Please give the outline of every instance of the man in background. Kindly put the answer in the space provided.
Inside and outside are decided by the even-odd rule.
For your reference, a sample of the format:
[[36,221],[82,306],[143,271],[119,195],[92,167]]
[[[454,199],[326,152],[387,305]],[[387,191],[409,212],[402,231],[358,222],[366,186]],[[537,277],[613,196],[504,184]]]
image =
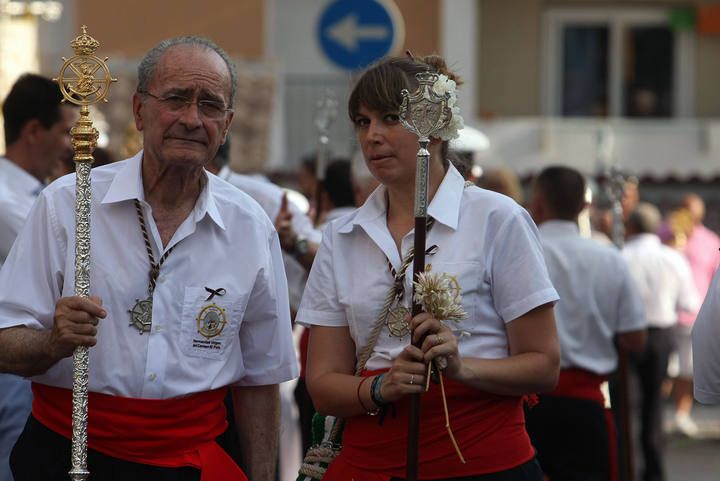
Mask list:
[[616,249],[580,235],[578,217],[585,206],[586,181],[578,171],[564,167],[549,167],[542,171],[533,183],[529,211],[537,224],[550,277],[561,298],[554,308],[561,350],[561,370],[558,385],[554,391],[541,394],[541,402],[527,413],[528,430],[543,470],[550,478],[568,481],[605,481],[618,478],[614,464],[616,440],[601,386],[617,367],[618,357],[615,342],[627,350],[640,350],[645,340],[646,326],[641,300],[624,259]]
[[[61,104],[62,95],[57,84],[47,78],[33,74],[25,74],[16,81],[2,105],[6,151],[5,155],[0,157],[0,267],[3,264],[38,195],[54,169],[72,156],[72,146],[69,132],[77,115],[76,109],[68,104]],[[11,374],[0,374],[0,480],[13,480],[8,461],[11,449],[20,434],[30,412],[32,397],[29,381]]]

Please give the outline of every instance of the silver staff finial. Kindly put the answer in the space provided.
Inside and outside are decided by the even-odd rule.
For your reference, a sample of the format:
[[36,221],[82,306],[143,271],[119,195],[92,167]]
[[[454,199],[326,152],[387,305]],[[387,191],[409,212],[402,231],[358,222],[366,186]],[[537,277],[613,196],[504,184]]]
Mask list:
[[433,86],[439,78],[439,74],[428,72],[422,72],[415,75],[419,84],[417,90],[411,94],[407,89],[402,90],[403,101],[400,107],[400,121],[404,127],[418,136],[421,142],[429,138],[448,124],[452,117],[452,111],[448,105],[450,94],[439,95],[433,90]]

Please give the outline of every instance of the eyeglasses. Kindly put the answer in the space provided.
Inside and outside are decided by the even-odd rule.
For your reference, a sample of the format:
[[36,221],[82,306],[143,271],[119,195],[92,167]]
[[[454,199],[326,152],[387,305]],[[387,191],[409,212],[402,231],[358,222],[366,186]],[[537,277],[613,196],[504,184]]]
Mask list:
[[216,120],[224,117],[226,113],[234,110],[226,107],[223,103],[217,101],[202,99],[197,100],[178,94],[170,94],[164,97],[158,96],[147,91],[140,91],[141,94],[150,96],[162,104],[165,109],[174,112],[180,112],[192,104],[196,104],[200,115],[208,119]]

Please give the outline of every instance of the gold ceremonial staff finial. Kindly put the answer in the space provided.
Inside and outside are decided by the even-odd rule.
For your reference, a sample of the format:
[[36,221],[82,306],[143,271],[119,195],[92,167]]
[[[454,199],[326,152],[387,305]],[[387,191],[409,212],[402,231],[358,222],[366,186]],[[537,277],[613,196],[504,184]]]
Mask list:
[[58,83],[64,98],[63,101],[67,101],[80,106],[80,118],[76,124],[71,130],[72,142],[75,151],[74,160],[78,162],[93,162],[92,153],[95,149],[98,133],[89,117],[89,106],[102,101],[106,102],[110,84],[117,81],[110,73],[107,64],[108,57],[102,59],[93,54],[101,44],[87,33],[87,27],[82,25],[82,34],[69,43],[76,54],[69,59],[61,57],[64,63],[57,78],[52,79]]
[[[62,58],[64,63],[58,76],[55,80],[58,84],[65,100],[80,106],[80,118],[71,131],[76,169],[75,230],[75,277],[74,292],[76,296],[88,297],[90,293],[90,251],[91,169],[93,154],[98,138],[98,132],[93,125],[89,115],[89,105],[105,100],[111,83],[116,81],[111,75],[106,63],[107,57],[103,60],[93,54],[101,44],[87,33],[87,27],[83,25],[81,34],[70,43],[76,55],[68,59]],[[90,474],[87,468],[88,387],[89,381],[89,349],[85,346],[79,346],[73,352],[72,426],[71,469],[69,473],[71,481],[85,481]]]

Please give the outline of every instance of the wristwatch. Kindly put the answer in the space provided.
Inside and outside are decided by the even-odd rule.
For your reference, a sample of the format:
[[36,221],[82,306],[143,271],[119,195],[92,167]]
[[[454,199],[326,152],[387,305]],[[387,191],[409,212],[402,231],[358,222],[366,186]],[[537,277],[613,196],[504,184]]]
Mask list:
[[308,254],[309,250],[308,240],[305,237],[298,235],[295,240],[292,253],[296,257],[303,257]]

